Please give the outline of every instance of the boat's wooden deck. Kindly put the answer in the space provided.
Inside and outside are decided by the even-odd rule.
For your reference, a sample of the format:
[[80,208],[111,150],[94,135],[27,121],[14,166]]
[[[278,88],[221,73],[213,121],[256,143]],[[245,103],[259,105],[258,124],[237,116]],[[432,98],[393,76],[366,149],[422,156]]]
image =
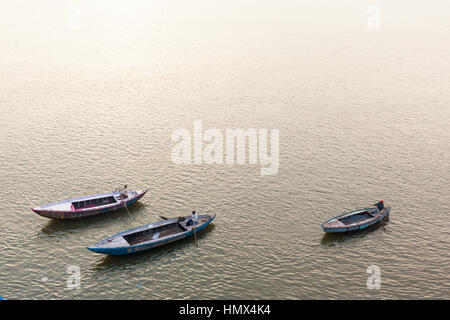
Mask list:
[[117,203],[117,200],[113,197],[115,196],[107,196],[109,197],[105,197],[90,199],[75,201],[71,202],[72,206],[73,205],[74,209],[83,209],[88,208],[99,207],[107,205],[114,203]]
[[[130,245],[134,245],[146,242],[152,240],[154,240],[173,235],[184,232],[186,231],[177,223],[175,223],[166,226],[161,230],[155,229],[147,230],[147,232],[134,236],[133,234],[124,237],[126,240]],[[154,235],[159,232],[159,234],[157,238],[153,239]]]
[[364,221],[366,221],[373,218],[374,216],[373,214],[369,214],[369,212],[368,211],[364,211],[362,212],[348,216],[347,217],[338,219],[339,220],[346,225],[348,225],[361,222]]
[[354,230],[360,226],[367,224],[366,227],[378,221],[381,217],[386,215],[386,213],[389,214],[390,206],[385,206],[381,211],[377,211],[374,208],[358,212],[353,213],[349,213],[341,217],[337,217],[330,220],[324,223],[323,227],[330,230],[325,232],[332,232],[331,230],[339,229],[338,233],[339,232],[349,231],[349,228]]

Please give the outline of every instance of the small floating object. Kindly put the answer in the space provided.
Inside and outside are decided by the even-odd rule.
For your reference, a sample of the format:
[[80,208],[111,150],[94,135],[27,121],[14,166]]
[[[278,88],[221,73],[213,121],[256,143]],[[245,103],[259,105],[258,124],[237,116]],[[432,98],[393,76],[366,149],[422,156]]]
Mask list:
[[60,219],[76,219],[105,213],[117,210],[128,206],[136,202],[146,194],[147,190],[142,191],[128,190],[126,185],[124,189],[118,189],[109,193],[86,196],[78,198],[70,199],[33,208],[31,210],[40,215],[47,218]]
[[362,209],[355,211],[349,212],[331,219],[322,224],[322,228],[324,232],[331,233],[337,233],[346,232],[364,229],[379,222],[389,215],[391,207],[389,206],[384,206],[382,199],[380,202],[376,204],[376,207]]
[[194,235],[194,232],[199,232],[212,222],[217,215],[206,215],[198,215],[198,223],[194,225],[190,216],[170,219],[146,225],[128,230],[112,236],[101,241],[87,248],[92,251],[98,253],[114,255],[120,255],[131,254],[142,251],[147,250],[175,241]]

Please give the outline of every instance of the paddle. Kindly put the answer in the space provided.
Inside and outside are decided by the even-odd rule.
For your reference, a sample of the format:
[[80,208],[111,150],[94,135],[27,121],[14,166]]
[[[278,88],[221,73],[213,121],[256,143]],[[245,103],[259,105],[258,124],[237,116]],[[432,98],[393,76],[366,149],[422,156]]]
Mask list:
[[[197,247],[198,247],[198,243],[196,237],[196,231],[195,222],[193,227],[194,231],[194,240]],[[168,218],[163,216],[159,216],[161,219],[166,220],[171,220]]]
[[[121,193],[120,196],[121,198],[124,202],[124,207],[125,207],[130,218],[132,218],[132,217],[127,207],[126,202],[126,197],[125,199],[120,189],[116,189]],[[125,185],[124,188],[125,191],[127,189],[127,185]]]
[[132,218],[132,217],[128,209],[126,204],[126,200],[124,200],[124,207],[125,207],[130,218]]
[[197,212],[196,214],[194,210],[193,212],[192,218],[194,233],[194,239],[196,247],[198,248],[198,244],[196,236],[196,224],[198,223],[198,219]]
[[194,230],[194,239],[196,247],[198,248],[198,243],[196,237],[196,231],[195,222],[194,224],[194,228],[193,226]]
[[385,218],[383,218],[382,220],[381,218],[381,223],[384,231],[385,229],[386,231],[385,225],[385,221],[384,220]]

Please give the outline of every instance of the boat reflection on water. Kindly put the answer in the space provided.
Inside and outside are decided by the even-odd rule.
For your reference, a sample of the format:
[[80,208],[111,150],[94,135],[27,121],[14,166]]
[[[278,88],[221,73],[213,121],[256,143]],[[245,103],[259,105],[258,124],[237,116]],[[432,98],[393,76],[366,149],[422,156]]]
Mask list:
[[381,229],[385,230],[385,227],[389,221],[389,215],[381,221],[365,229],[361,229],[343,233],[324,233],[324,234],[321,240],[321,245],[335,245],[335,244],[362,238],[369,233],[373,232],[381,228]]
[[[118,267],[120,268],[125,266],[138,264],[142,262],[147,262],[150,260],[157,261],[168,256],[176,256],[180,255],[191,254],[195,246],[194,237],[187,237],[177,241],[169,243],[163,246],[156,247],[151,250],[145,250],[128,255],[102,255],[95,263],[92,270],[99,271],[106,271]],[[197,241],[201,240],[209,236],[209,235],[216,227],[213,222],[205,227],[202,231],[197,234]],[[201,241],[200,246],[201,248]]]
[[152,249],[193,235],[196,240],[196,233],[199,232],[209,225],[215,219],[216,214],[209,215],[209,214],[196,215],[194,210],[193,216],[183,217],[168,219],[163,216],[164,220],[148,224],[135,228],[129,229],[109,237],[90,246],[86,249],[97,253],[113,255],[126,255]]
[[[111,223],[111,225],[118,222],[116,220],[130,220],[130,218],[134,218],[141,214],[146,205],[141,202],[137,202],[128,208],[122,208],[121,208],[106,215],[97,215],[91,216],[87,218],[89,222],[87,224],[85,219],[73,219],[69,220],[49,219],[45,225],[41,228],[41,233],[49,235],[61,232],[79,229],[80,230],[88,228],[94,226],[98,223]],[[128,215],[127,209],[129,210],[130,215]]]

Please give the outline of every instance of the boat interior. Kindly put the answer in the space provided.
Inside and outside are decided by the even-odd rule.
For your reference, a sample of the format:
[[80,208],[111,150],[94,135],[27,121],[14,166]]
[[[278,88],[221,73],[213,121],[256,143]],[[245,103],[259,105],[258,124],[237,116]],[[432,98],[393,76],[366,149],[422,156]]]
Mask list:
[[114,196],[106,196],[108,197],[103,197],[85,200],[76,201],[72,202],[73,207],[76,209],[92,208],[93,207],[102,206],[114,203],[118,202],[117,201]]
[[134,245],[153,240],[173,235],[187,231],[187,230],[180,221],[177,221],[172,223],[140,231],[122,236],[130,245]]
[[337,219],[346,225],[348,225],[356,223],[373,218],[375,215],[375,213],[367,211],[364,211],[357,213],[341,218]]

